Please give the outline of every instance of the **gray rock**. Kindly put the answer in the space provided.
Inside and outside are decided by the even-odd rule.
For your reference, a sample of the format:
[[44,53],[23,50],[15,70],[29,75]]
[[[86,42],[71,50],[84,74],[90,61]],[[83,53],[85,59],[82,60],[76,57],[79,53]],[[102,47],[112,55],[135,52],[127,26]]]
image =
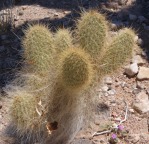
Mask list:
[[143,44],[144,44],[142,39],[140,37],[137,41],[137,43],[139,46],[143,46]]
[[139,55],[137,55],[133,57],[132,62],[135,63],[136,63],[140,66],[144,64],[145,64],[145,62],[143,58]]
[[111,85],[112,83],[112,78],[110,77],[106,77],[104,80],[105,84]]
[[105,97],[109,96],[108,92],[105,92],[104,95]]
[[131,92],[136,95],[141,92],[141,89],[137,88],[136,88]]
[[116,30],[114,29],[121,28],[123,25],[124,24],[120,21],[113,21],[115,22],[111,24],[111,29]]
[[138,73],[138,69],[139,71],[137,63],[134,63],[130,65],[125,68],[125,73],[129,76],[133,76]]
[[145,101],[149,101],[149,100],[148,96],[145,91],[141,91],[140,93],[136,95],[136,99],[140,101],[140,102]]
[[129,14],[129,18],[131,21],[135,21],[137,18],[137,16],[132,14]]
[[117,92],[113,89],[111,90],[109,90],[108,93],[110,95],[115,95],[116,93]]
[[107,92],[109,88],[106,84],[105,86],[104,86],[101,88],[102,92]]
[[149,111],[149,101],[148,96],[145,91],[141,91],[137,96],[136,94],[136,102],[134,102],[133,106],[134,110],[135,110],[140,113],[145,113]]
[[139,70],[139,74],[138,72],[137,79],[140,80],[148,80],[149,78],[149,68],[145,67],[140,67]]
[[126,82],[121,82],[121,87],[123,88],[127,86]]
[[145,88],[144,84],[140,83],[142,82],[137,81],[136,88],[140,89],[144,89]]

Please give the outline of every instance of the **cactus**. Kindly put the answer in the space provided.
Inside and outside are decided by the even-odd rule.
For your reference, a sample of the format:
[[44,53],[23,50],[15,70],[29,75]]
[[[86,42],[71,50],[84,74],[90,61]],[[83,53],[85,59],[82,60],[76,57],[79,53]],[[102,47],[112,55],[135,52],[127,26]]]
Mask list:
[[29,64],[29,69],[30,67],[31,71],[36,73],[37,72],[41,74],[44,74],[49,71],[50,66],[53,64],[53,58],[55,54],[53,46],[53,37],[51,33],[46,26],[38,24],[34,25],[29,27],[25,32],[25,36],[22,43],[25,50],[24,55],[25,55],[26,63]]
[[99,56],[100,53],[102,48],[103,48],[105,43],[107,30],[107,27],[105,19],[102,15],[97,12],[92,10],[92,11],[82,13],[81,18],[78,23],[77,28],[78,39],[79,43],[83,49],[85,49],[91,56],[95,57]]
[[22,93],[18,93],[18,95],[13,98],[13,102],[11,108],[11,113],[12,119],[16,126],[17,127],[17,131],[21,132],[19,133],[24,133],[28,131],[32,133],[32,132],[37,130],[38,132],[40,125],[40,121],[39,116],[36,110],[37,105],[39,101],[38,101],[37,97],[33,97],[32,95],[27,93],[23,91],[20,92]]
[[55,35],[55,41],[54,39],[55,46],[57,53],[60,53],[66,49],[72,46],[72,37],[70,31],[67,29],[59,29]]
[[108,74],[119,68],[126,60],[128,58],[132,55],[132,50],[135,43],[134,39],[135,33],[130,29],[126,28],[122,30],[121,30],[118,36],[116,36],[107,49],[105,53],[101,59],[100,64],[99,72],[103,75],[104,74]]
[[78,48],[70,48],[62,53],[60,63],[60,74],[62,81],[63,85],[64,85],[68,88],[75,89],[73,90],[80,88],[78,89],[85,87],[90,84],[91,81],[93,76],[93,70],[89,55],[82,50]]
[[[97,96],[88,97],[94,94],[99,78],[104,75],[111,73],[118,68],[131,56],[134,44],[134,37],[135,33],[130,29],[126,28],[120,31],[118,35],[112,40],[108,46],[105,43],[107,31],[107,27],[105,19],[103,16],[95,11],[90,11],[82,14],[81,19],[78,24],[78,37],[77,37],[79,44],[75,43],[76,48],[72,48],[72,40],[70,32],[68,30],[60,29],[55,35],[54,41],[52,35],[45,26],[39,25],[30,26],[27,31],[23,43],[26,59],[28,63],[32,63],[31,68],[33,75],[24,75],[26,82],[26,89],[24,85],[22,86],[27,92],[22,91],[15,96],[13,102],[11,109],[11,113],[13,121],[16,125],[19,132],[24,136],[23,134],[29,131],[37,133],[43,132],[43,136],[39,142],[44,139],[47,143],[60,144],[58,143],[67,144],[66,140],[70,140],[77,132],[82,124],[84,115],[88,116],[91,108]],[[45,117],[39,116],[37,109],[40,99],[42,99],[45,110]],[[56,57],[56,61],[54,69],[52,69],[53,73],[48,73],[50,67],[53,63],[53,58]],[[56,123],[56,128],[51,129],[51,124]],[[53,132],[48,138],[47,132],[44,128],[46,127],[49,133]],[[51,76],[43,78],[43,73],[45,76],[45,72]],[[84,109],[86,105],[89,112],[85,113]],[[42,125],[46,122],[49,125]],[[106,46],[106,49],[101,49]],[[53,49],[55,46],[56,50]]]

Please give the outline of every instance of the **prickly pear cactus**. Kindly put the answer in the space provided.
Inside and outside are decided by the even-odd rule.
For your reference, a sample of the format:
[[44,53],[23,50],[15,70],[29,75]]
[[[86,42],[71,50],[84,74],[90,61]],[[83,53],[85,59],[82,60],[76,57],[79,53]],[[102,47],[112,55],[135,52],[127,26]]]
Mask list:
[[46,26],[39,24],[35,24],[37,25],[29,26],[28,28],[25,32],[25,36],[22,43],[23,43],[24,51],[24,56],[26,60],[26,63],[30,65],[29,66],[31,70],[31,72],[36,72],[42,74],[42,73],[44,74],[49,71],[50,66],[53,64],[53,60],[55,55],[55,52],[53,44],[53,36],[52,34]]
[[85,87],[91,82],[93,75],[93,70],[89,55],[85,52],[82,50],[78,48],[72,48],[63,52],[61,57],[61,61],[60,66],[61,64],[60,70],[60,74],[62,81],[63,85],[64,85],[69,88],[74,89]]
[[59,53],[60,53],[68,48],[72,47],[73,43],[72,45],[72,36],[69,30],[67,29],[58,29],[58,30],[55,35],[54,44],[55,42],[55,48],[58,54]]
[[88,52],[91,56],[96,57],[100,54],[102,49],[105,45],[106,35],[107,31],[107,27],[105,17],[104,19],[103,15],[102,15],[95,11],[92,10],[88,12],[83,12],[79,21],[78,22],[77,27],[78,41],[81,47]]
[[99,72],[103,75],[112,73],[113,71],[117,69],[124,64],[125,61],[132,56],[132,51],[135,43],[134,38],[135,34],[133,30],[126,28],[122,30],[121,30],[117,36],[116,36],[112,42],[108,47],[105,53],[102,57],[99,66]]

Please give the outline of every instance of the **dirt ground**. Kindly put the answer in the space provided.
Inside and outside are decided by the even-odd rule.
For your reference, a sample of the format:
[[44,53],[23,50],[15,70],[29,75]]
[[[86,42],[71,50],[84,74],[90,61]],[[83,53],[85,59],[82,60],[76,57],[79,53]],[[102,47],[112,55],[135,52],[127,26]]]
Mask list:
[[[14,18],[13,30],[5,32],[0,35],[0,84],[1,88],[0,105],[0,144],[16,144],[15,137],[10,137],[12,136],[6,134],[6,130],[9,125],[10,121],[9,114],[9,107],[11,99],[5,94],[4,90],[7,85],[15,78],[15,74],[19,71],[22,66],[21,63],[22,59],[21,56],[22,48],[20,42],[23,35],[23,30],[28,23],[35,23],[40,22],[48,24],[51,30],[55,31],[57,28],[62,27],[69,28],[73,30],[75,27],[75,20],[80,16],[79,12],[83,9],[96,8],[102,13],[106,14],[107,18],[111,24],[111,31],[114,32],[123,27],[131,27],[136,30],[139,38],[138,44],[140,47],[140,52],[136,53],[142,56],[145,62],[142,66],[149,67],[148,61],[149,51],[148,52],[149,44],[149,17],[147,13],[149,13],[149,5],[148,1],[142,0],[95,0],[82,0],[78,1],[72,0],[73,1],[65,0],[25,0],[27,1],[20,0],[16,0],[13,6],[12,11]],[[140,82],[143,88],[133,90],[137,83],[136,76],[132,78],[128,78],[124,73],[124,65],[117,73],[110,76],[112,82],[109,87],[114,90],[114,94],[108,95],[104,95],[104,92],[100,92],[100,87],[105,86],[105,83],[99,85],[99,89],[96,90],[99,94],[99,103],[96,108],[93,112],[96,116],[93,121],[90,122],[90,127],[86,129],[82,129],[77,135],[71,144],[109,144],[109,138],[111,137],[111,133],[96,136],[92,136],[95,132],[99,131],[108,130],[109,124],[111,127],[112,123],[117,123],[121,120],[125,118],[126,112],[126,108],[125,101],[128,105],[128,113],[126,121],[123,124],[125,132],[125,136],[120,137],[118,144],[149,144],[149,114],[148,112],[141,114],[135,111],[132,105],[136,99],[136,95],[141,91],[148,92],[149,88],[149,80],[145,80]],[[131,20],[130,15],[137,16],[137,20]],[[3,3],[0,2],[0,13],[3,9]],[[6,7],[10,5],[10,0],[4,3]]]

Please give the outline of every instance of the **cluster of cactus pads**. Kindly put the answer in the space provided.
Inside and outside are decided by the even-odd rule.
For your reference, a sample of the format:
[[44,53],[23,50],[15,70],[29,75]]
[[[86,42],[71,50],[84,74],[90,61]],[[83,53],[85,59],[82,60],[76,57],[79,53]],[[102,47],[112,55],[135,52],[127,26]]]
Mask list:
[[[132,51],[135,43],[134,38],[135,34],[133,30],[129,28],[125,28],[119,31],[115,38],[109,37],[109,30],[107,22],[104,16],[96,11],[91,10],[87,12],[83,12],[80,19],[77,23],[77,27],[73,38],[70,31],[66,29],[60,29],[54,34],[45,26],[38,24],[30,26],[25,32],[25,36],[22,43],[24,48],[25,66],[23,72],[33,74],[42,79],[42,82],[28,77],[26,84],[30,84],[34,88],[33,91],[30,89],[17,93],[13,100],[11,111],[12,119],[17,129],[19,134],[31,133],[42,133],[45,140],[39,138],[40,143],[62,144],[66,144],[74,135],[78,129],[80,115],[83,116],[84,106],[87,98],[84,93],[93,87],[94,83],[98,84],[96,77],[100,80],[100,78],[115,71],[132,55]],[[57,123],[56,130],[53,126],[53,123]],[[93,95],[88,98],[91,102]],[[107,41],[108,39],[112,39],[111,42]],[[45,137],[48,132],[49,136]]]

